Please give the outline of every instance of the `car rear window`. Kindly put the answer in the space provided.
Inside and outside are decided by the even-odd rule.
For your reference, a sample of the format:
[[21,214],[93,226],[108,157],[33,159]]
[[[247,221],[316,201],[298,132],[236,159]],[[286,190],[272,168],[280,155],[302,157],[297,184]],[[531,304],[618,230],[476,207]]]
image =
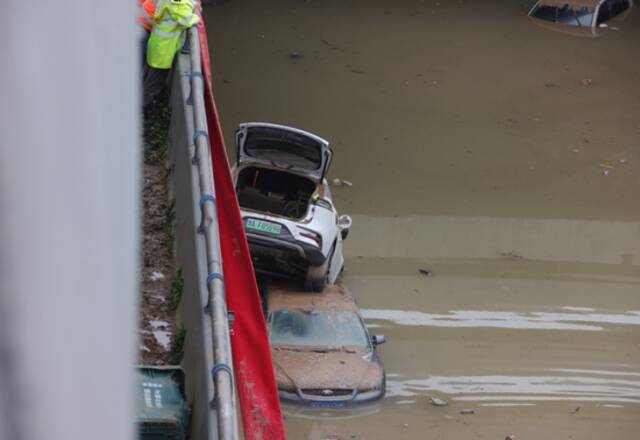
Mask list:
[[560,6],[548,5],[540,4],[533,9],[530,16],[535,18],[562,24],[577,26],[584,26],[589,27],[592,25],[594,9],[584,6],[575,6],[573,7],[567,4]]
[[303,311],[282,309],[272,312],[269,318],[269,337],[272,345],[310,346],[331,348],[348,347],[369,347],[368,339],[361,320],[356,313],[349,311],[334,311],[330,310],[314,311]]
[[296,133],[273,128],[260,127],[248,130],[247,137],[245,144],[245,153],[253,157],[281,162],[305,169],[310,170],[316,170],[320,168],[322,160],[321,155],[322,148],[320,143],[309,137]]

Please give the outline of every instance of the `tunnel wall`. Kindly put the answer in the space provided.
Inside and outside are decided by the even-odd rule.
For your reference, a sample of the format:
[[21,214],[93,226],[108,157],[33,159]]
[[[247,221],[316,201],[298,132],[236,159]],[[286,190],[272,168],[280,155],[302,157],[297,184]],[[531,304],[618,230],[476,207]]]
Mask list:
[[200,194],[197,171],[191,160],[194,154],[193,137],[193,110],[187,102],[190,93],[189,74],[191,70],[189,55],[180,54],[173,71],[171,83],[171,106],[172,112],[169,133],[170,160],[172,169],[171,178],[171,185],[175,202],[175,247],[177,267],[181,268],[184,281],[184,287],[177,315],[178,326],[183,326],[185,330],[184,353],[182,364],[186,379],[185,390],[189,404],[192,409],[190,440],[217,439],[216,414],[210,403],[213,399],[213,385],[209,374],[214,364],[211,321],[204,312],[208,296],[206,283],[207,273],[206,254],[204,238],[197,231],[200,220],[200,210],[199,206]]

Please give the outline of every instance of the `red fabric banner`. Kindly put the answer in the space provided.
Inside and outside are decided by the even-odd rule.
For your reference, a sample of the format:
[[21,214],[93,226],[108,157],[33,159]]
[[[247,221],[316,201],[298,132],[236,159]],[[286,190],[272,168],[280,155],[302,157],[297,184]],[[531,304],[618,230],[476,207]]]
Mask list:
[[202,52],[202,66],[205,79],[205,100],[213,166],[214,178],[220,232],[222,257],[228,309],[235,314],[231,339],[233,354],[236,384],[241,408],[245,438],[249,440],[275,440],[286,439],[283,419],[278,394],[267,331],[250,254],[241,217],[212,88],[210,59],[204,23],[200,22],[199,27]]

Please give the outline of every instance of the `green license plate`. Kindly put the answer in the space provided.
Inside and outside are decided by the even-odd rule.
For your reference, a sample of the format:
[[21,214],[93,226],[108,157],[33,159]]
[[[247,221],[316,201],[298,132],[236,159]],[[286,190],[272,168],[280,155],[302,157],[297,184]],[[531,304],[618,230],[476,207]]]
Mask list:
[[279,235],[281,231],[282,227],[281,225],[268,222],[260,220],[248,218],[245,225],[247,230],[251,230],[265,233],[273,235]]

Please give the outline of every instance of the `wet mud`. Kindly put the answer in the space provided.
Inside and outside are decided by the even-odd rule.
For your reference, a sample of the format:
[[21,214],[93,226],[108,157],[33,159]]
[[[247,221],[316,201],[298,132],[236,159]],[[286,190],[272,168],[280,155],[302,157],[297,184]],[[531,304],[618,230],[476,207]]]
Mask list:
[[[354,223],[345,246],[345,281],[356,298],[372,332],[385,334],[388,342],[378,349],[387,372],[387,397],[376,405],[342,411],[322,411],[285,407],[287,431],[292,439],[480,438],[640,439],[640,271],[640,88],[640,15],[638,6],[613,29],[603,29],[596,38],[568,35],[535,25],[525,16],[533,1],[235,1],[205,8],[213,64],[215,92],[231,157],[235,157],[232,131],[242,121],[278,122],[313,131],[332,141],[335,155],[329,178],[346,180],[353,185],[335,185],[333,193],[339,212],[353,215]],[[433,398],[446,401],[446,406],[433,405]]]

